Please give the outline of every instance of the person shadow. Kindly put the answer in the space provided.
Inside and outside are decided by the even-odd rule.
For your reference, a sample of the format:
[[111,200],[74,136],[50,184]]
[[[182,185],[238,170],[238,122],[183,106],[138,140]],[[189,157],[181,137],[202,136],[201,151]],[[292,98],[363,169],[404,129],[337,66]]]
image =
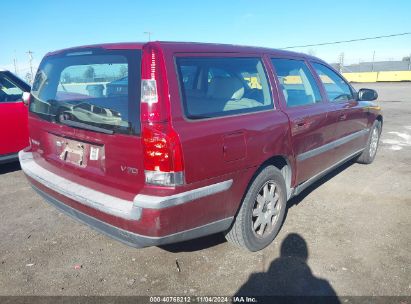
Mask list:
[[[267,272],[252,274],[247,282],[237,291],[236,296],[279,296],[278,299],[282,298],[286,302],[294,302],[292,298],[298,302],[305,303],[310,302],[310,299],[317,303],[319,302],[334,303],[340,303],[336,293],[328,281],[314,276],[311,270],[307,264],[309,254],[307,245],[305,241],[299,234],[291,233],[286,236],[281,245],[280,256],[272,262]],[[300,299],[304,296],[304,300]]]
[[[175,253],[184,252],[192,252],[209,248],[219,245],[226,242],[226,240],[222,233],[221,233],[211,235],[192,240],[164,245],[158,246],[163,250]],[[305,189],[298,195],[290,199],[287,203],[287,207],[285,216],[284,221],[285,222],[288,213],[288,209],[298,205],[312,192],[330,180],[350,167],[355,163],[353,160],[350,160],[340,166],[327,174],[321,178]]]

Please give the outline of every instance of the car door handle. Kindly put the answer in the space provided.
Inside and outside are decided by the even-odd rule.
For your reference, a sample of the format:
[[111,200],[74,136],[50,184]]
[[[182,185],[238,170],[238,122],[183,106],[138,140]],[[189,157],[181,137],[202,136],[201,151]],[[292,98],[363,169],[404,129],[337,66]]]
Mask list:
[[296,121],[296,126],[299,128],[303,127],[308,123],[304,120],[300,120],[302,121]]
[[338,118],[339,121],[343,121],[346,120],[347,116],[346,114],[341,114]]

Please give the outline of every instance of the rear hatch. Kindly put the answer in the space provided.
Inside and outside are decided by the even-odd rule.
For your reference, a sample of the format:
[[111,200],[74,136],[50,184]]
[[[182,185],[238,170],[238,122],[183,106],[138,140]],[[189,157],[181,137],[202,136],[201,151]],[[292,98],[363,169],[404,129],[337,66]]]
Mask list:
[[140,88],[141,50],[118,50],[99,48],[81,48],[56,53],[46,56],[41,63],[33,83],[29,119],[31,146],[38,163],[47,169],[70,180],[102,192],[126,199],[131,199],[144,185],[143,153],[140,135]]

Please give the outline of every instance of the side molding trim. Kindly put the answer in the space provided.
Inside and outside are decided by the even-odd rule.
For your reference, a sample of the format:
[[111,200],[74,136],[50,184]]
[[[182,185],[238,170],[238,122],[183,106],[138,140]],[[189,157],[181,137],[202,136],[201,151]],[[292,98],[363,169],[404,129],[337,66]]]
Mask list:
[[182,204],[215,194],[228,190],[232,186],[233,180],[231,179],[229,180],[199,188],[169,196],[162,197],[158,196],[152,196],[140,194],[136,195],[134,199],[134,205],[142,208],[159,209],[170,207]]
[[332,142],[326,144],[322,146],[306,152],[302,153],[297,156],[297,161],[302,161],[315,156],[337,147],[346,143],[369,133],[370,129],[367,128],[349,135],[336,140]]
[[291,197],[296,196],[302,192],[305,189],[311,185],[319,179],[336,168],[342,164],[355,157],[355,156],[360,154],[364,149],[361,149],[353,153],[326,169],[320,172],[306,181],[302,183],[295,188]]

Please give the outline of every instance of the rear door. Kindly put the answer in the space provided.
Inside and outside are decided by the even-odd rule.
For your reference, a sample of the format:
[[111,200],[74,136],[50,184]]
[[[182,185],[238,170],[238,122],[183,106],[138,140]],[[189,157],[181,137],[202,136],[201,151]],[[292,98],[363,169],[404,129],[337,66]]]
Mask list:
[[336,133],[336,137],[335,152],[340,160],[352,154],[357,152],[364,147],[368,132],[367,127],[368,121],[367,112],[361,104],[356,99],[354,91],[348,83],[337,73],[322,63],[313,62],[312,65],[319,76],[325,91],[327,100],[334,106],[329,114],[337,124]]
[[336,126],[330,118],[328,112],[332,109],[332,105],[325,101],[322,95],[317,82],[305,60],[291,57],[272,57],[271,61],[274,68],[282,98],[282,109],[289,117],[292,141],[297,170],[296,183],[299,184],[326,169],[335,161],[335,157],[329,144],[335,139]]
[[16,80],[10,72],[0,72],[0,129],[1,127],[0,136],[0,155],[14,154],[29,145],[28,138],[27,115],[27,108],[22,101],[22,92],[30,90],[29,86],[20,80]]
[[287,118],[281,111],[275,110],[269,81],[263,57],[259,54],[241,54],[211,53],[205,54],[181,53],[176,56],[175,62],[178,75],[182,105],[175,110],[183,109],[181,113],[174,113],[173,124],[181,139],[186,169],[186,176],[187,184],[240,171],[256,165],[261,159],[263,152],[267,153],[266,159],[273,155],[268,155],[276,141],[276,137],[284,137],[284,126],[287,122]]

